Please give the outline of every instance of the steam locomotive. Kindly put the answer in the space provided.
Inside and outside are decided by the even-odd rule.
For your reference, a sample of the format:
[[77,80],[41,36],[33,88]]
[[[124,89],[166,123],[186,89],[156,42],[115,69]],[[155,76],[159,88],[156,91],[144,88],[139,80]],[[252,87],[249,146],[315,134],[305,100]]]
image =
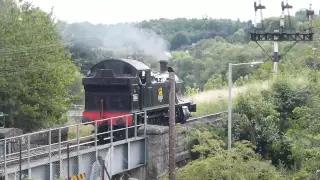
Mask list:
[[[98,133],[106,132],[112,124],[114,130],[126,127],[126,122],[121,118],[112,118],[127,115],[128,126],[134,125],[134,118],[132,114],[138,114],[142,111],[147,113],[147,123],[150,124],[167,126],[169,122],[169,74],[167,68],[167,61],[163,60],[160,61],[160,72],[154,72],[144,63],[136,60],[128,59],[119,59],[111,58],[98,63],[92,67],[87,76],[82,81],[85,92],[85,109],[83,113],[83,118],[82,122],[92,122],[103,119],[109,118],[113,119],[104,123],[97,122],[98,126]],[[182,81],[175,75],[176,85],[176,123],[185,123],[187,119],[191,116],[191,112],[196,112],[196,104],[177,99],[181,96],[180,89]],[[137,124],[144,123],[144,115],[138,115]],[[103,141],[104,137],[99,135],[99,141]]]

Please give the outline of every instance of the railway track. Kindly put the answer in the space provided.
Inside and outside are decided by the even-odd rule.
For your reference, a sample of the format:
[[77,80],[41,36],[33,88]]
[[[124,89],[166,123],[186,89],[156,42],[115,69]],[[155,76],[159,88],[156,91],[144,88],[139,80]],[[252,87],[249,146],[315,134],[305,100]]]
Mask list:
[[[68,147],[70,151],[74,151],[86,149],[90,148],[95,146],[95,133],[85,137],[80,137],[78,141],[78,139],[74,139],[48,145],[42,145],[30,144],[30,149],[28,149],[28,144],[26,143],[22,144],[21,149],[21,158],[20,155],[20,149],[15,149],[15,153],[7,153],[5,158],[4,155],[0,156],[0,168],[4,168],[4,162],[6,162],[6,166],[9,166],[20,163],[20,159],[23,162],[29,161],[31,162],[45,157],[52,156],[57,156],[61,153],[67,153]],[[188,120],[183,126],[190,126],[194,124],[201,123],[216,121],[220,120],[221,115],[227,111],[223,111],[213,114],[211,114],[199,117],[195,117]],[[15,146],[15,148],[20,148],[19,146]],[[132,139],[134,137],[127,137]],[[68,146],[69,143],[69,147]]]
[[188,120],[187,119],[187,124],[190,123],[203,119],[206,119],[219,118],[220,119],[215,119],[218,120],[219,120],[221,119],[218,117],[225,113],[228,111],[222,111],[217,113],[201,116],[192,118]]

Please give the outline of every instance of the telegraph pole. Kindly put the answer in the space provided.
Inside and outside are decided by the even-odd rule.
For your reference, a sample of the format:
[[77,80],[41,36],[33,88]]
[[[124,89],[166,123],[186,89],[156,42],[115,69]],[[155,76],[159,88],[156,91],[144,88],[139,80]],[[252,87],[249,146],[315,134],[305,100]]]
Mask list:
[[175,121],[175,73],[171,67],[168,67],[169,77],[170,84],[169,103],[169,180],[175,180],[175,148],[176,140]]

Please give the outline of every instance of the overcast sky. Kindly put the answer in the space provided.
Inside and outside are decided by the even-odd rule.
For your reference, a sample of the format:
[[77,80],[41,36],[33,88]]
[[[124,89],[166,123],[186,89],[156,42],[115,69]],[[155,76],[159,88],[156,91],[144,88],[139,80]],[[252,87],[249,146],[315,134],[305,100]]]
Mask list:
[[[62,20],[72,23],[86,21],[96,24],[96,23],[111,24],[123,22],[131,22],[159,18],[175,18],[179,17],[194,18],[200,18],[205,14],[213,18],[225,18],[245,20],[254,19],[253,0],[89,0],[28,0],[45,11],[49,12],[53,5],[56,18]],[[268,8],[262,12],[265,17],[276,16],[280,16],[281,12],[281,0],[262,0],[262,4]],[[293,10],[290,10],[291,14],[302,8],[308,8],[311,2],[318,15],[320,7],[320,0],[289,0],[289,4],[293,6]]]

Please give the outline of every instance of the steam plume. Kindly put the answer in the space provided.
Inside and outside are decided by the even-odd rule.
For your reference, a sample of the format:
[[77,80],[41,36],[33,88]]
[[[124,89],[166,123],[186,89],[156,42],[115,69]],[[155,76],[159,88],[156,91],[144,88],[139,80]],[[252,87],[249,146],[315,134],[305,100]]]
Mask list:
[[[123,23],[124,24],[104,25],[93,25],[89,23],[80,23],[71,25],[64,30],[64,36],[66,37],[65,32],[70,34],[66,36],[72,37],[76,39],[83,39],[81,43],[85,43],[86,45],[91,44],[91,48],[93,46],[92,43],[100,49],[111,51],[115,54],[123,54],[130,55],[134,54],[141,53],[152,56],[158,60],[168,60],[168,55],[164,52],[168,52],[168,44],[166,40],[159,36],[153,31],[144,29],[140,29],[131,24]],[[89,41],[85,39],[91,39]],[[94,42],[91,41],[94,39]]]

